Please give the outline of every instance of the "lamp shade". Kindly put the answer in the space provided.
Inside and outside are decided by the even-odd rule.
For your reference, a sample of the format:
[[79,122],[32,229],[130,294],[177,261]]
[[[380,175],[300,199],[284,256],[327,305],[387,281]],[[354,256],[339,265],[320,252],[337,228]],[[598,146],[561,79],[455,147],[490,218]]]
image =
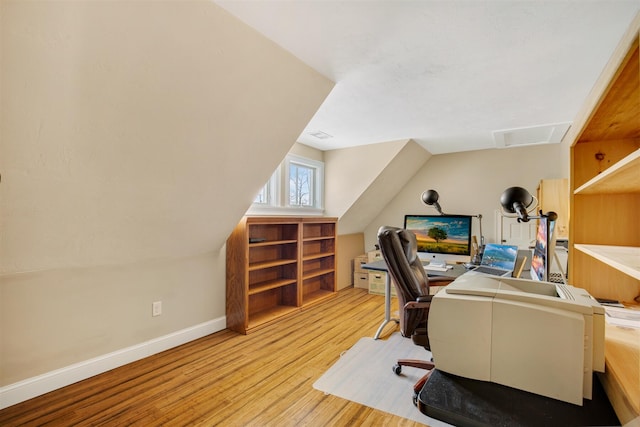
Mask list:
[[503,192],[500,199],[500,204],[505,212],[513,214],[517,214],[519,221],[525,222],[529,222],[528,212],[529,208],[535,207],[534,201],[536,200],[527,190],[521,187],[510,187]]
[[438,202],[439,196],[436,190],[431,189],[424,191],[421,195],[421,199],[423,203],[427,205],[432,206],[442,215],[444,215],[440,206]]

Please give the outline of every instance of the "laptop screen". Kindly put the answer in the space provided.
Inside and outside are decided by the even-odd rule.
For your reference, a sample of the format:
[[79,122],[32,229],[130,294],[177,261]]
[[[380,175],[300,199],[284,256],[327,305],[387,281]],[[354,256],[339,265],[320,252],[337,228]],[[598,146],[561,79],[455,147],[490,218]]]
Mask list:
[[517,258],[518,247],[514,245],[486,244],[484,250],[481,262],[481,265],[510,271],[514,269]]

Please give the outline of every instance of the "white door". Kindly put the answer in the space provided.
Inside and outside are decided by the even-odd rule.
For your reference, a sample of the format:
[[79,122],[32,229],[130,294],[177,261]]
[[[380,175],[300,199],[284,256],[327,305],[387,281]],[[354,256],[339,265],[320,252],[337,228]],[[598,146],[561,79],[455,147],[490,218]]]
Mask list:
[[501,215],[500,211],[496,210],[495,213],[495,224],[496,235],[495,241],[504,244],[517,245],[519,249],[527,249],[533,245],[535,240],[537,227],[537,221],[534,219],[527,222],[518,222],[517,218],[505,217]]

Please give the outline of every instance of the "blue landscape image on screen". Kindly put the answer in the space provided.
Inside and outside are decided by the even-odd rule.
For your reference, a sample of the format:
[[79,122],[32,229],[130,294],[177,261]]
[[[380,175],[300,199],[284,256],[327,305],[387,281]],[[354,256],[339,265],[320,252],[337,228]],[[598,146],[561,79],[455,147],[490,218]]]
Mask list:
[[471,231],[471,217],[459,215],[441,216],[415,215],[407,215],[405,218],[405,228],[412,231],[416,235],[418,248],[419,252],[441,253],[448,254],[469,255],[470,251]]
[[483,265],[488,265],[508,270],[513,269],[514,261],[517,256],[517,246],[503,245],[487,245],[483,254],[483,259],[482,261]]

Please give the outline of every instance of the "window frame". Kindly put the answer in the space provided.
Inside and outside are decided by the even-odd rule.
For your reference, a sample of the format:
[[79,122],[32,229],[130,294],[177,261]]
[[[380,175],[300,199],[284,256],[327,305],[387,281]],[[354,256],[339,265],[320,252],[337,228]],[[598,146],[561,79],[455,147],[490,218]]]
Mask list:
[[267,195],[267,201],[264,203],[260,203],[255,201],[255,196],[252,205],[258,208],[270,208],[278,206],[278,202],[280,198],[280,188],[279,184],[280,180],[280,168],[277,168],[274,172],[270,177],[266,184],[262,187],[260,191],[265,190]]
[[[259,203],[253,202],[247,213],[254,214],[309,215],[322,215],[324,211],[324,162],[292,154],[288,154],[271,176],[269,180],[265,185],[268,196],[268,203]],[[290,181],[289,176],[292,164],[297,165],[314,170],[313,189],[313,201],[312,206],[304,206],[292,205],[290,202]]]
[[[286,195],[284,198],[284,206],[288,208],[299,209],[323,209],[323,201],[322,194],[324,179],[324,163],[314,160],[294,155],[288,155],[285,160],[284,165],[285,175],[284,184],[284,194]],[[312,202],[310,206],[294,205],[291,204],[291,181],[290,176],[292,164],[313,170],[313,181],[311,190],[312,194],[311,196]]]

